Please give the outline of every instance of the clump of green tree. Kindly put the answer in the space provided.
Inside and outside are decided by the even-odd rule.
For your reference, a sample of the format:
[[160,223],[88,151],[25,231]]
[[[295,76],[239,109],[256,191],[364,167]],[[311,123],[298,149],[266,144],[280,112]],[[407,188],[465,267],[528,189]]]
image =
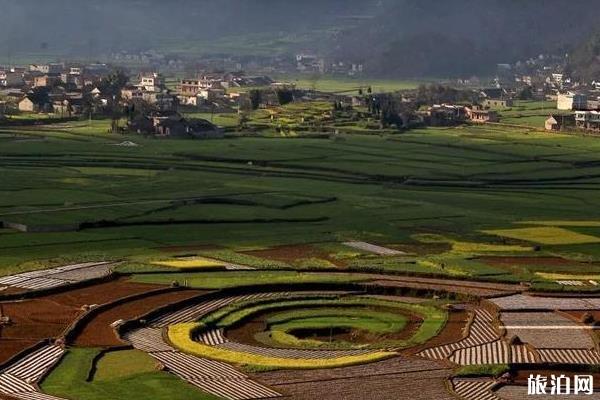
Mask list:
[[418,107],[425,105],[429,105],[447,103],[447,104],[460,103],[476,103],[480,100],[478,93],[472,90],[463,90],[440,84],[431,84],[429,85],[420,85],[417,89],[415,95],[415,101]]

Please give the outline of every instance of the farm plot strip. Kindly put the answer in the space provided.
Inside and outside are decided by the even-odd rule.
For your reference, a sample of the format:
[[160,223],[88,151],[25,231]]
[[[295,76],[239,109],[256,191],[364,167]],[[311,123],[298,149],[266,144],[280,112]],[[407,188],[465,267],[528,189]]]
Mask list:
[[498,340],[499,336],[492,326],[493,320],[493,316],[489,311],[482,309],[475,309],[473,320],[469,328],[468,335],[463,339],[457,342],[441,346],[431,348],[421,351],[418,355],[427,358],[441,360],[449,357],[454,351],[493,342]]
[[373,363],[352,366],[318,370],[281,370],[251,374],[253,378],[272,386],[290,398],[301,400],[311,400],[315,399],[326,400],[360,400],[367,399],[390,400],[406,399],[421,400],[455,400],[454,396],[449,393],[445,386],[445,382],[451,372],[447,367],[435,361],[399,356]]
[[[54,345],[47,345],[28,355],[17,361],[7,368],[0,372],[0,393],[6,394],[20,398],[44,398],[45,395],[38,392],[34,384],[40,381],[48,370],[59,361],[64,353],[64,348]],[[20,397],[21,393],[24,397]]]
[[363,283],[364,286],[397,287],[431,290],[462,294],[481,297],[488,297],[518,293],[526,288],[519,285],[469,281],[429,278],[396,276],[375,274],[365,275],[374,280]]
[[179,352],[165,342],[160,328],[143,328],[138,330],[127,333],[124,337],[131,342],[134,347],[148,353],[166,367],[169,371],[191,384],[209,393],[231,400],[240,400],[279,397],[279,393],[269,388],[251,380],[248,376],[236,370],[228,364],[198,357]]
[[510,345],[511,355],[510,362],[514,364],[531,363],[535,363],[537,362],[536,358],[536,354],[532,351],[525,345]]
[[0,279],[0,285],[22,289],[33,290],[47,289],[71,284],[105,276],[109,274],[112,266],[110,262],[90,262],[59,267],[50,269],[34,271],[25,273],[2,277]]
[[407,254],[401,251],[380,246],[372,244],[366,242],[354,241],[344,242],[343,244],[350,247],[367,252],[373,253],[379,255],[387,256],[398,255],[402,255]]
[[64,399],[57,397],[38,392],[25,392],[21,393],[13,394],[10,396],[21,400],[64,400]]
[[189,355],[177,352],[160,352],[151,354],[154,358],[158,360],[164,365],[173,373],[181,378],[207,392],[233,400],[251,399],[279,397],[279,393],[255,382],[251,380],[245,375],[226,364],[211,360],[204,359]]
[[455,351],[449,359],[451,361],[457,364],[462,365],[500,364],[504,364],[509,362],[509,346],[504,341],[498,340],[497,341],[477,346],[460,349]]
[[488,379],[478,379],[456,378],[452,380],[452,385],[454,392],[458,394],[463,400],[502,400],[491,390],[496,385],[495,381]]
[[518,294],[510,296],[491,299],[488,300],[504,311],[535,310],[545,311],[562,310],[595,310],[600,309],[600,298],[567,298],[536,296],[530,296]]
[[600,355],[597,351],[584,349],[537,349],[541,362],[559,363],[570,364],[576,364],[595,365],[600,364]]
[[202,332],[198,337],[197,340],[202,343],[212,346],[220,345],[228,342],[227,338],[224,336],[223,329],[213,329]]
[[216,346],[216,347],[230,350],[238,352],[279,358],[300,359],[331,359],[340,357],[361,355],[373,352],[372,350],[310,350],[294,349],[270,348],[254,346],[246,344],[232,342],[228,342]]
[[137,330],[131,331],[124,334],[123,338],[132,344],[136,348],[143,351],[148,352],[172,351],[174,349],[164,341],[161,329],[149,328],[142,328]]
[[591,336],[586,333],[589,328],[583,325],[579,325],[575,321],[553,312],[502,312],[501,319],[507,331],[507,337],[516,336],[523,342],[527,343],[537,348],[563,348],[570,349],[574,348],[585,349],[589,349],[594,347],[594,343]]
[[278,293],[261,293],[237,296],[226,297],[217,299],[204,301],[173,312],[169,312],[155,318],[150,322],[151,326],[162,328],[174,324],[188,322],[192,322],[209,313],[237,301],[245,301],[271,297],[288,295],[290,293],[284,292]]
[[48,369],[58,362],[64,353],[64,349],[62,347],[54,345],[48,345],[20,360],[2,372],[15,376],[28,382],[37,382],[42,378]]

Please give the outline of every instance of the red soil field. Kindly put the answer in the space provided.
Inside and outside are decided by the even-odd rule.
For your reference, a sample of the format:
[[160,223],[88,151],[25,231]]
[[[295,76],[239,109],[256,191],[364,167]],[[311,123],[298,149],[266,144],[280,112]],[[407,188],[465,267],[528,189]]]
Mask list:
[[410,349],[410,353],[413,354],[417,353],[426,348],[428,348],[453,343],[463,339],[463,330],[467,323],[468,319],[468,312],[464,310],[457,310],[449,312],[446,324],[439,334],[424,344],[420,346]]
[[245,254],[257,257],[292,263],[296,260],[310,258],[317,258],[326,260],[337,266],[342,267],[346,265],[342,260],[338,260],[332,257],[325,251],[310,245],[288,245],[286,246],[280,246],[262,250],[257,250],[242,252]]
[[122,319],[126,320],[136,318],[164,305],[184,300],[201,294],[206,292],[195,290],[185,290],[158,294],[136,300],[112,307],[100,313],[87,323],[81,332],[75,339],[73,344],[84,347],[103,347],[120,346],[126,343],[119,340],[110,324],[117,320]]
[[110,302],[120,298],[135,294],[154,290],[162,286],[128,282],[127,278],[123,278],[88,287],[80,288],[60,293],[27,300],[6,302],[0,303],[3,315],[10,317],[10,323],[0,327],[0,363],[4,362],[17,353],[46,338],[55,338],[61,336],[73,321],[85,311],[80,308],[84,305],[101,304]]

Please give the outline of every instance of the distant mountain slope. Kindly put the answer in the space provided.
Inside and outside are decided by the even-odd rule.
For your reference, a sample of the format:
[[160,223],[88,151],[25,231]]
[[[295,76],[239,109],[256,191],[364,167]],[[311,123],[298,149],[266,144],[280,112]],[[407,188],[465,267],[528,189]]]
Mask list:
[[340,54],[362,56],[372,69],[382,74],[409,76],[446,76],[490,72],[497,63],[512,62],[546,52],[563,52],[587,37],[596,24],[595,16],[600,10],[600,2],[593,0],[579,0],[575,3],[564,0],[464,0],[443,1],[431,0],[382,0],[379,5],[376,18],[340,38],[336,46]]
[[496,63],[512,62],[546,52],[561,52],[569,50],[588,37],[595,24],[595,17],[600,10],[600,1],[594,0],[483,0],[247,0],[0,0],[2,19],[0,26],[0,60],[30,54],[94,57],[111,51],[156,49],[190,54],[243,52],[247,54],[291,53],[304,49],[364,62],[374,74],[399,77],[441,77],[491,72]]
[[570,55],[570,61],[568,67],[569,72],[575,77],[587,81],[600,78],[600,32],[589,37],[589,39],[580,44]]

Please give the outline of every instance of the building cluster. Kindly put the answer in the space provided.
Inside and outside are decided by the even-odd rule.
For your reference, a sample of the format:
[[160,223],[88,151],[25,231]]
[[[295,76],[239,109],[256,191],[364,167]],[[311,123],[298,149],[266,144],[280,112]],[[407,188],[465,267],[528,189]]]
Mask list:
[[325,58],[309,52],[297,53],[295,57],[296,65],[296,71],[303,73],[312,73],[337,75],[358,76],[362,75],[365,71],[363,63],[337,59],[333,60],[329,60]]
[[10,107],[23,112],[42,112],[53,113],[67,117],[81,113],[84,107],[84,98],[86,94],[96,99],[98,105],[107,104],[108,100],[103,97],[98,87],[102,81],[111,73],[111,69],[105,64],[91,64],[85,65],[75,64],[51,63],[49,64],[32,64],[26,67],[0,67],[0,96],[3,100],[5,113]]
[[215,104],[219,106],[230,106],[239,102],[240,96],[243,96],[238,89],[246,87],[268,87],[275,84],[273,80],[267,76],[248,76],[241,72],[233,72],[229,73],[198,74],[192,78],[187,78],[180,80],[177,94],[180,105],[193,106],[197,106],[207,105],[212,108]]

